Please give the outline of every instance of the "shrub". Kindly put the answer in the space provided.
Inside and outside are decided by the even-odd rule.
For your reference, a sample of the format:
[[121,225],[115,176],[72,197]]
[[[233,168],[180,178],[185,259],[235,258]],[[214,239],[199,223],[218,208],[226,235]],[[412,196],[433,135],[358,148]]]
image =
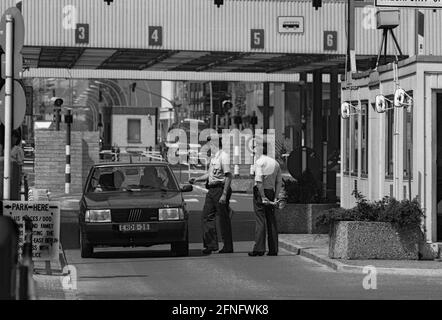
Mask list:
[[317,217],[316,222],[316,227],[329,226],[333,223],[339,221],[361,221],[384,222],[392,223],[396,227],[402,228],[405,227],[420,227],[424,214],[416,197],[413,201],[407,200],[398,201],[395,198],[385,197],[381,200],[369,202],[364,196],[357,192],[353,192],[357,202],[357,204],[353,209],[336,208],[328,210]]

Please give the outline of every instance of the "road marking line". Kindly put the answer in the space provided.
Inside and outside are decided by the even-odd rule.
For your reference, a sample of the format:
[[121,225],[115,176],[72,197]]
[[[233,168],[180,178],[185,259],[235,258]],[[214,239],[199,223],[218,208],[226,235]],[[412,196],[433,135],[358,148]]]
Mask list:
[[204,192],[207,193],[208,191],[206,188],[195,185],[193,185],[194,188]]

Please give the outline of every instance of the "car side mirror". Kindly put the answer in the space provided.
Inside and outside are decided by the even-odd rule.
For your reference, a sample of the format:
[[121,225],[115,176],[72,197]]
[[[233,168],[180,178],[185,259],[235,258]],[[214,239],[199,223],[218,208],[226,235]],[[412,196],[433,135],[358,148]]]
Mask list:
[[189,192],[193,191],[193,186],[189,184],[185,184],[187,185],[182,185],[181,188],[181,192]]

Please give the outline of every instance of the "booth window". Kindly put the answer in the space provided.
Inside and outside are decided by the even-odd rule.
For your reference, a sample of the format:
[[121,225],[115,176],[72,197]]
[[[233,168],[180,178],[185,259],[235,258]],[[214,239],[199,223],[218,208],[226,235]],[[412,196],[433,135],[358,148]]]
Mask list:
[[139,119],[128,119],[127,122],[127,133],[128,131],[127,137],[128,143],[141,143],[141,120]]
[[351,171],[352,175],[357,175],[358,173],[358,149],[359,129],[359,118],[358,113],[351,118],[352,126],[351,146],[352,154],[351,156],[352,160],[352,166]]
[[361,107],[361,174],[363,175],[367,175],[368,173],[368,136],[369,138],[368,131],[368,114],[369,110],[367,101],[363,101]]
[[[412,178],[413,167],[413,163],[412,159],[413,155],[413,115],[412,106],[410,107],[404,107],[404,133],[403,138],[404,146],[403,151],[404,149],[404,177],[407,178],[409,177]],[[406,92],[411,96],[412,96],[412,92]],[[410,159],[409,157],[410,154]]]
[[344,164],[344,172],[348,174],[350,170],[349,166],[350,162],[350,121],[348,120],[344,120],[343,123],[345,136],[344,139],[344,155],[345,159]]
[[[394,130],[394,109],[389,109],[391,110],[386,111],[386,150],[385,154],[386,164],[385,162],[386,175],[389,179],[393,177],[393,152]],[[393,100],[393,99],[392,95],[391,97],[387,97],[388,99]]]

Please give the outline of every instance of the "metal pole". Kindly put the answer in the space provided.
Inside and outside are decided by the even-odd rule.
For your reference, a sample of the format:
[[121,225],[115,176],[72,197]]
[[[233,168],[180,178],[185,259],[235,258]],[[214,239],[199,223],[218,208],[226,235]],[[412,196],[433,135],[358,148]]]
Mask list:
[[328,156],[327,153],[328,152],[327,147],[327,141],[323,141],[323,194],[324,200],[327,196],[327,160]]
[[71,155],[70,151],[71,143],[71,110],[67,110],[66,133],[66,158],[65,179],[65,193],[68,194],[70,193],[71,173]]
[[411,187],[411,156],[410,149],[408,149],[408,155],[407,153],[408,159],[408,188],[409,198],[410,202],[412,200]]
[[5,56],[6,60],[5,81],[5,135],[4,156],[5,160],[4,163],[3,200],[10,200],[10,191],[11,155],[10,157],[11,151],[12,118],[13,106],[13,84],[14,46],[14,41],[13,37],[14,33],[14,18],[10,15],[6,15],[6,41]]
[[60,114],[61,110],[57,108],[56,111],[56,131],[60,131]]

